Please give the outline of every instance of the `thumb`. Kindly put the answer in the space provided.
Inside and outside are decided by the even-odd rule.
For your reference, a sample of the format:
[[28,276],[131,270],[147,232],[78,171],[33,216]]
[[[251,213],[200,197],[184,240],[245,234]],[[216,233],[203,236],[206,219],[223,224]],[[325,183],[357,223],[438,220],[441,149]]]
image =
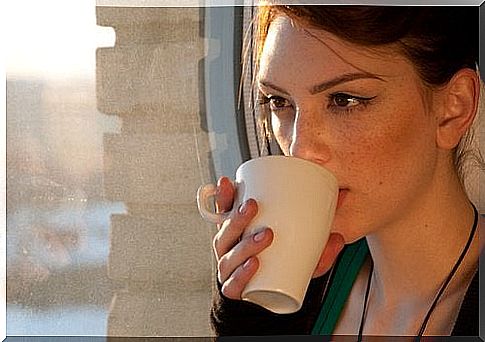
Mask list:
[[344,240],[341,234],[335,233],[331,233],[329,237],[328,241],[320,257],[320,259],[316,268],[313,275],[313,278],[319,277],[323,275],[329,271],[344,246]]

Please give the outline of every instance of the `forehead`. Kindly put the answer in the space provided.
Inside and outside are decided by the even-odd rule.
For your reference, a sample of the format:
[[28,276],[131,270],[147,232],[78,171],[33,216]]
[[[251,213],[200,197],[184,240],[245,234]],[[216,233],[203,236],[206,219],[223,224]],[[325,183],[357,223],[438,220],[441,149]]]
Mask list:
[[390,47],[368,48],[347,42],[326,31],[296,23],[284,15],[279,15],[270,25],[268,33],[261,56],[260,65],[259,79],[266,79],[270,78],[272,82],[278,83],[278,78],[283,77],[298,80],[302,78],[309,82],[320,82],[323,78],[332,78],[350,72],[365,72],[385,77],[400,77],[413,74],[414,69],[405,57],[398,53],[396,48]]

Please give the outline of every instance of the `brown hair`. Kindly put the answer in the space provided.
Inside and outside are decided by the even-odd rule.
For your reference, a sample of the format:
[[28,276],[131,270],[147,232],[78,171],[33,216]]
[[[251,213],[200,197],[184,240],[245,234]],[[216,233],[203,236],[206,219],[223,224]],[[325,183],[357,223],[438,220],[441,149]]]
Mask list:
[[[469,68],[477,71],[478,57],[479,7],[466,6],[440,6],[436,7],[418,6],[378,6],[340,5],[336,6],[324,5],[302,6],[273,5],[259,7],[256,19],[256,40],[255,63],[257,71],[263,46],[271,23],[278,14],[284,14],[298,22],[325,30],[349,42],[370,48],[390,44],[397,46],[400,52],[413,63],[425,86],[431,88],[445,85],[460,69]],[[473,140],[473,129],[469,129],[453,152],[455,168],[464,183],[465,160],[472,159],[483,168],[484,163],[479,150],[474,150],[470,147]],[[262,123],[267,135],[270,128],[265,119]]]

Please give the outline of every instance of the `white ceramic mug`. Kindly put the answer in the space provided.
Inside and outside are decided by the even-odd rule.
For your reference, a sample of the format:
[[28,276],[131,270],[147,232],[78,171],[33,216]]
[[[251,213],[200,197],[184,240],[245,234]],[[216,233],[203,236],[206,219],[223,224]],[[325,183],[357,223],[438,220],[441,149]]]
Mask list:
[[[258,304],[273,312],[284,314],[295,312],[301,308],[308,286],[328,238],[331,224],[335,213],[338,194],[338,184],[334,175],[324,168],[312,162],[294,157],[278,156],[267,156],[247,161],[238,168],[235,179],[236,195],[233,210],[237,210],[239,205],[251,197],[258,202],[258,213],[244,232],[243,237],[268,227],[273,230],[274,236],[272,244],[258,255],[260,263],[258,270],[242,292],[242,299]],[[213,183],[199,187],[197,195],[198,207],[202,217],[211,222],[219,224],[229,217],[231,213],[215,213],[210,211],[209,202],[215,194],[217,188]]]

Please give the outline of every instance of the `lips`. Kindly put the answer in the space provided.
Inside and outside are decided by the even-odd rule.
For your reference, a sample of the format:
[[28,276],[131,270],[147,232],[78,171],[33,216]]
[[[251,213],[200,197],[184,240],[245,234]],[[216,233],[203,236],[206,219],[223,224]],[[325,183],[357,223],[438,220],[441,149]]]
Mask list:
[[342,188],[340,189],[339,190],[337,204],[337,209],[342,206],[343,201],[344,201],[346,196],[348,192],[348,189],[344,188]]

